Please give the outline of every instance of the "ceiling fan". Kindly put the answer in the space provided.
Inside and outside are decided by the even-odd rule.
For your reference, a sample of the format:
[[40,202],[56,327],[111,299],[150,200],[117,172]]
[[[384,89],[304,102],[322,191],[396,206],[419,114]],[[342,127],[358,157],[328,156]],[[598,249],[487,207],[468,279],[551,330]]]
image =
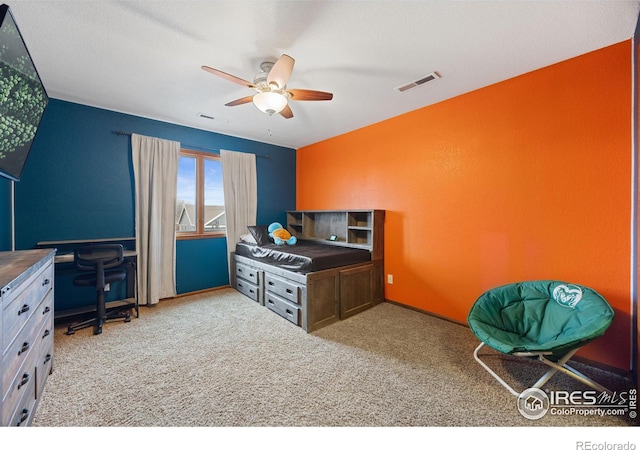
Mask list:
[[235,106],[252,102],[260,110],[268,115],[279,114],[288,119],[293,117],[293,113],[288,104],[288,100],[297,101],[309,101],[330,100],[334,97],[332,93],[303,89],[287,89],[286,84],[292,72],[295,60],[288,55],[284,54],[275,62],[264,61],[260,66],[261,71],[254,77],[253,83],[219,70],[206,66],[202,66],[203,70],[232,82],[257,91],[254,95],[248,96],[229,102],[224,106]]

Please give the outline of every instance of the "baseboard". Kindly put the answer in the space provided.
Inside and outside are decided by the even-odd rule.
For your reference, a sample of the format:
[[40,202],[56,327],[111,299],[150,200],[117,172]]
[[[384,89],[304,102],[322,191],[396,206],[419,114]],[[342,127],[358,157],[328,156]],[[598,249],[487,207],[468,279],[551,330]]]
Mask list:
[[232,286],[228,285],[223,285],[225,286],[222,286],[193,291],[182,293],[175,296],[160,299],[163,300],[176,299],[190,296],[195,295],[208,293],[213,292],[224,289],[230,288]]
[[467,323],[458,321],[438,314],[434,313],[412,306],[404,304],[391,300],[385,299],[384,301],[395,305],[401,307],[411,310],[437,318],[455,324],[469,328]]
[[[612,366],[607,365],[590,359],[578,356],[574,356],[572,360],[625,378],[632,380],[634,379],[630,370],[628,371]],[[399,303],[391,300],[385,299],[386,302],[411,310],[437,318],[452,323],[468,328],[470,328],[466,322],[462,322],[437,314],[412,306]]]

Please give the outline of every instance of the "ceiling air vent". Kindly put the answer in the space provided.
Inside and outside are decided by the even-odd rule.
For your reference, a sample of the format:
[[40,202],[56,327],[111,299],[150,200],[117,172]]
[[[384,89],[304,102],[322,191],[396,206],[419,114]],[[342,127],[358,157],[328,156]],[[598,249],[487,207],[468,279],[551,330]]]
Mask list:
[[419,79],[413,81],[409,83],[395,88],[397,91],[403,92],[410,89],[440,78],[440,75],[436,72],[431,72],[431,73]]
[[227,124],[231,121],[229,119],[225,119],[223,118],[217,117],[207,114],[201,112],[197,114],[197,117],[213,121],[220,122],[226,124]]

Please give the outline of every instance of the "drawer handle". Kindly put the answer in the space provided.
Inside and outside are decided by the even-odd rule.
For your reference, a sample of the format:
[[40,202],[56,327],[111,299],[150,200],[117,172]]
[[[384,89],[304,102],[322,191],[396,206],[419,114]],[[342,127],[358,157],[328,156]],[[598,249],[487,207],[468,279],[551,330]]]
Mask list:
[[16,388],[19,389],[30,381],[30,377],[28,373],[24,373],[21,380]]
[[52,356],[51,354],[47,354],[45,357],[43,364],[46,365],[50,360],[51,362]]
[[250,289],[250,291],[248,291],[252,294],[256,293],[253,291],[255,290]]
[[17,423],[16,422],[16,426],[19,426],[27,420],[29,416],[29,410],[25,408],[21,410],[21,415]]
[[28,304],[24,304],[20,310],[18,311],[18,315],[20,315],[29,311],[30,310],[30,306]]
[[286,293],[291,294],[294,292],[290,289],[286,289]]
[[42,285],[44,286],[49,284],[50,282],[51,281],[47,278],[48,279],[44,279]]
[[271,286],[274,286],[274,283],[270,281],[267,283]]
[[48,306],[47,305],[43,311],[43,315],[50,312],[51,310],[52,309]]
[[274,305],[274,302],[273,301],[269,299],[268,302],[269,304]]
[[18,356],[22,355],[21,354],[26,352],[29,348],[30,347],[28,342],[24,342],[22,345],[22,346],[18,352]]
[[291,310],[287,309],[286,308],[286,313],[291,316],[293,316],[293,312]]
[[50,335],[50,330],[48,329],[47,328],[44,332],[42,337],[43,339]]

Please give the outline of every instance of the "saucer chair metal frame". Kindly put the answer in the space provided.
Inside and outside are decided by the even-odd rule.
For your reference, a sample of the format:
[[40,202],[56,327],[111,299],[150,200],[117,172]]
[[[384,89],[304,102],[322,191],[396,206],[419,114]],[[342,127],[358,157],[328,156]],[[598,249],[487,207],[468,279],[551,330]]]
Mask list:
[[567,364],[577,351],[586,344],[603,335],[612,322],[614,315],[613,309],[599,293],[587,287],[560,281],[541,280],[514,283],[492,289],[481,295],[470,310],[467,323],[481,342],[474,351],[474,359],[510,392],[516,396],[521,395],[484,362],[477,353],[486,345],[502,353],[520,357],[537,359],[551,368],[531,387],[540,388],[557,372],[561,372],[601,392],[609,392],[609,390]]

